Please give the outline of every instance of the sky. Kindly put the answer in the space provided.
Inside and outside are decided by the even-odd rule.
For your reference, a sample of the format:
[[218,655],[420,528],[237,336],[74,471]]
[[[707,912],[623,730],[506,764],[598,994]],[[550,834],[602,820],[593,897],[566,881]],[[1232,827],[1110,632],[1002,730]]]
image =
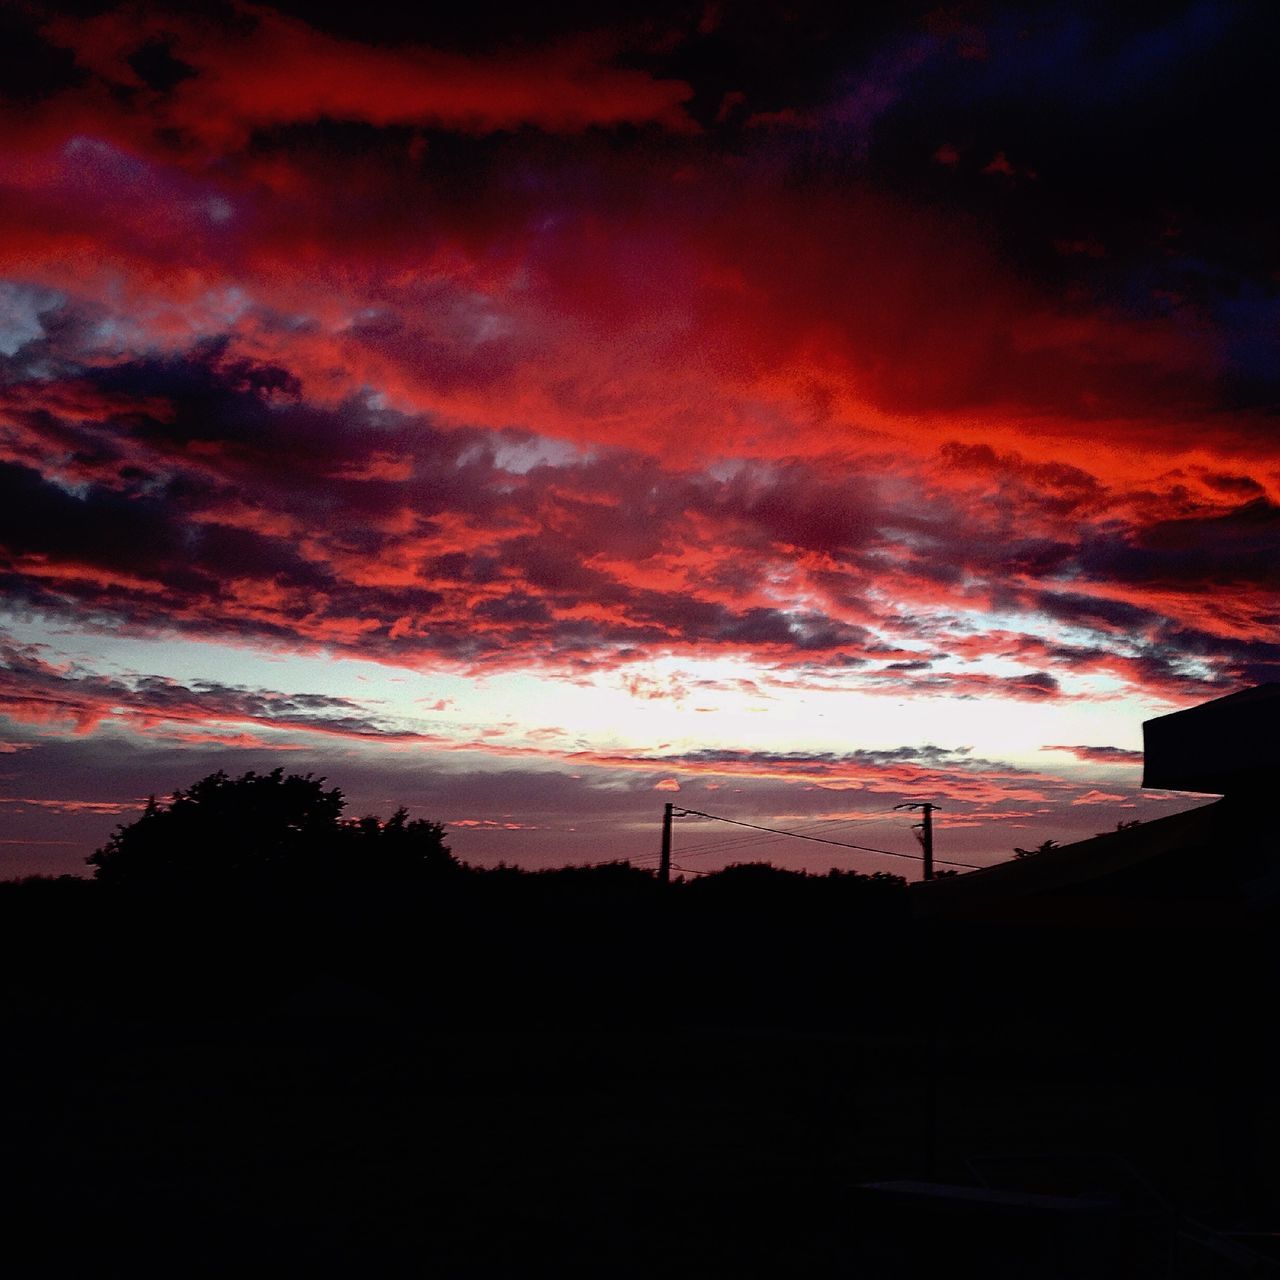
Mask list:
[[[0,876],[71,873],[143,804],[216,770],[314,772],[345,791],[352,816],[397,808],[447,824],[453,851],[476,864],[655,860],[663,803],[915,856],[908,800],[936,802],[936,856],[979,865],[1205,802],[1140,788],[1143,719],[1280,676],[1279,240],[1268,190],[1277,114],[1271,64],[1279,20],[1270,4],[567,3],[517,6],[46,4],[16,0],[0,22]],[[680,818],[674,860],[691,873],[744,859],[917,875],[918,863]]]

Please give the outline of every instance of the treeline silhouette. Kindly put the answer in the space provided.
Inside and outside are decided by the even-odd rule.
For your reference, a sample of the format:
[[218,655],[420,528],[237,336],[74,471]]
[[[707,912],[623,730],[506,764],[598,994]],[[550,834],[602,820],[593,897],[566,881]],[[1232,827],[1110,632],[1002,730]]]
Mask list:
[[662,886],[651,871],[620,862],[537,870],[466,865],[452,854],[442,825],[406,816],[345,818],[343,794],[317,777],[276,771],[208,776],[125,824],[89,859],[95,877],[0,883],[0,990],[14,1007],[134,1008],[156,1017],[275,1016],[302,992],[341,988],[428,1026],[752,1025],[892,1029],[917,1025],[927,1008],[960,1025],[1010,1030],[1028,1044],[1039,1035],[1107,1038],[1137,1055],[1159,1041],[1178,1062],[1216,1052],[1215,1039],[1194,1031],[1263,996],[1275,968],[1265,953],[1268,916],[1253,931],[1216,923],[1210,858],[1191,851],[1182,887],[1168,879],[1131,888],[1131,904],[1172,894],[1196,906],[1189,933],[1131,910],[1121,919],[1067,906],[1050,926],[1032,916],[932,922],[913,918],[909,888],[899,876],[834,870],[818,875],[749,862]]
[[437,1023],[476,1025],[493,1019],[595,1025],[687,1016],[796,1020],[837,994],[858,956],[866,962],[856,990],[862,1001],[887,948],[898,946],[908,910],[903,879],[836,870],[819,875],[748,863],[666,885],[626,861],[538,870],[467,865],[451,854],[441,824],[407,816],[345,818],[343,794],[317,777],[276,771],[209,775],[121,827],[89,858],[94,880],[67,877],[0,884],[0,946],[14,999],[83,1001],[100,1010],[131,1006],[177,1018],[211,1013],[268,1016],[302,992],[342,984],[346,990]]
[[[41,1245],[57,1238],[68,1266],[96,1275],[111,1258],[121,1274],[231,1274],[254,1233],[270,1238],[257,1260],[309,1274],[368,1271],[508,1276],[552,1265],[587,1275],[927,1274],[875,1263],[929,1234],[893,1228],[855,1190],[864,1179],[933,1176],[964,1182],[975,1153],[1115,1152],[1156,1182],[1172,1204],[1224,1220],[1262,1220],[1280,1201],[1274,1150],[1278,1037],[1268,1013],[1277,979],[1274,909],[1249,924],[1216,912],[1227,891],[1218,871],[1230,851],[1258,844],[1245,806],[1214,849],[1189,849],[1182,866],[1129,874],[1122,916],[1114,892],[1077,887],[1050,912],[943,921],[914,917],[909,887],[895,876],[796,872],[750,863],[663,886],[652,873],[621,862],[543,870],[466,866],[451,853],[443,827],[406,816],[346,818],[342,795],[320,778],[275,772],[209,776],[120,828],[90,860],[95,876],[0,883],[0,1196]],[[983,1275],[1082,1275],[993,1245]],[[1091,1260],[1091,1276],[1166,1274],[1116,1258]],[[1171,925],[1168,904],[1187,903],[1190,925]],[[943,1265],[951,1245],[942,1233],[930,1262]],[[71,1203],[80,1234],[62,1231]]]

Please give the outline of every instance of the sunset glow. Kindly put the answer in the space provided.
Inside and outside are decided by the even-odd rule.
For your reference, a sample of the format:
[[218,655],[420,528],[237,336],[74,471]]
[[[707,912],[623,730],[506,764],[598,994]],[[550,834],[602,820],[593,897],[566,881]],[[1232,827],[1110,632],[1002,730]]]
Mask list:
[[[986,865],[1031,842],[1072,839],[1199,801],[1139,790],[1142,719],[1280,675],[1280,452],[1275,429],[1280,263],[1267,184],[1269,18],[1262,7],[1182,3],[1130,16],[1095,6],[861,6],[682,4],[529,14],[398,17],[378,6],[118,5],[71,10],[35,3],[5,16],[0,128],[0,876],[71,871],[146,800],[218,768],[312,770],[347,792],[352,813],[395,808],[445,822],[459,857],[533,865],[653,855],[664,798],[774,826],[804,826],[910,854],[916,848],[901,800],[936,800],[939,854]],[[765,843],[699,855],[901,871],[868,856]],[[725,836],[690,825],[686,845]]]

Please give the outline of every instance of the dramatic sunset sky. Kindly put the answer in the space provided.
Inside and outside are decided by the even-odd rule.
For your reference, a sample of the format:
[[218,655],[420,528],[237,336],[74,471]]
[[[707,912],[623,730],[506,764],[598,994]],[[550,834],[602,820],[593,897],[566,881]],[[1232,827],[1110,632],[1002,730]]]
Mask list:
[[[1272,197],[1277,19],[1272,4],[579,4],[421,6],[200,4],[46,5],[10,0],[0,28],[0,875],[71,871],[141,804],[216,769],[315,771],[348,793],[352,814],[395,808],[444,821],[462,858],[535,864],[654,854],[663,802],[914,853],[907,798],[938,801],[938,855],[985,865],[1047,838],[1064,841],[1203,801],[1139,790],[1142,719],[1280,675],[1280,443],[1276,432],[1280,246]],[[681,822],[675,861],[700,870],[745,857],[916,874],[910,863],[798,843],[726,844],[734,829]]]

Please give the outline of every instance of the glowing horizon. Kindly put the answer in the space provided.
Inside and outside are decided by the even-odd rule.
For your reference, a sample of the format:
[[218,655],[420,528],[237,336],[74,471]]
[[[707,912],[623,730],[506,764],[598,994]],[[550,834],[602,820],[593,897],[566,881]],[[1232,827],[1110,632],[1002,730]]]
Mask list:
[[[216,769],[312,769],[343,788],[356,812],[409,808],[452,825],[455,852],[475,860],[582,861],[647,852],[667,783],[776,822],[886,823],[904,853],[913,845],[892,803],[926,791],[941,802],[939,854],[990,861],[1029,841],[1073,838],[1201,801],[1139,790],[1140,721],[1277,675],[1280,461],[1274,434],[1277,248],[1255,155],[1268,18],[1228,6],[1188,5],[1144,21],[1068,10],[832,16],[812,7],[661,6],[645,18],[605,7],[588,32],[548,15],[393,17],[232,3],[201,13],[124,3],[88,17],[35,6],[8,21],[14,69],[0,157],[0,815],[0,875],[74,871],[132,807]],[[768,857],[827,863],[769,846]]]

